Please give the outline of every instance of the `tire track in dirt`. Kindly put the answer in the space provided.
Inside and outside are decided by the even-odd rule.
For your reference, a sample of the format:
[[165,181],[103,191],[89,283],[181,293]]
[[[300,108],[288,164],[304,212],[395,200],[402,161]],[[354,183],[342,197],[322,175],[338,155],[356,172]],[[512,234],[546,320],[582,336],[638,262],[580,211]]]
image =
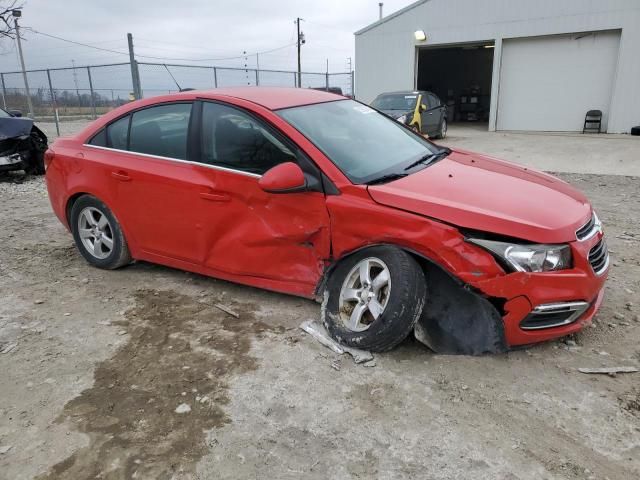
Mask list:
[[[258,368],[257,360],[249,354],[252,338],[268,331],[279,331],[255,319],[250,309],[233,308],[241,314],[239,319],[231,319],[224,313],[191,297],[169,291],[138,290],[135,294],[135,305],[118,324],[129,333],[129,341],[111,358],[99,364],[94,375],[94,385],[66,404],[58,422],[68,422],[79,431],[89,435],[90,443],[53,467],[39,479],[136,478],[170,479],[177,473],[191,473],[196,462],[207,450],[204,431],[232,422],[223,408],[229,402],[228,383],[231,377]],[[192,409],[187,413],[176,413],[176,407],[185,403]]]

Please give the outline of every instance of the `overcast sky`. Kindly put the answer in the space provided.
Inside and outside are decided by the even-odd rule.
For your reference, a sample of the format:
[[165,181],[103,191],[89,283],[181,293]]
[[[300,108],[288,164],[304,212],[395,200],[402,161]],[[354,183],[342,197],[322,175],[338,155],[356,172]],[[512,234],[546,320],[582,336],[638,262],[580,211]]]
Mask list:
[[[25,0],[21,25],[41,32],[115,51],[127,52],[126,33],[132,32],[138,60],[159,61],[146,57],[163,57],[172,62],[244,67],[244,58],[199,62],[167,59],[203,59],[240,56],[243,51],[253,53],[272,49],[295,43],[295,18],[300,15],[304,20],[301,25],[307,41],[303,48],[303,71],[325,71],[327,58],[331,72],[347,71],[347,58],[354,56],[354,32],[378,19],[378,0],[188,0],[171,2],[159,0]],[[70,66],[73,59],[77,65],[126,62],[127,56],[73,45],[31,32],[25,28],[23,44],[27,69],[63,66]],[[277,51],[260,55],[260,67],[292,70],[296,69],[296,50],[294,45]],[[0,40],[0,71],[19,70],[14,41]],[[411,0],[385,0],[384,11],[388,14],[410,4]],[[249,67],[255,66],[255,54],[248,58]]]

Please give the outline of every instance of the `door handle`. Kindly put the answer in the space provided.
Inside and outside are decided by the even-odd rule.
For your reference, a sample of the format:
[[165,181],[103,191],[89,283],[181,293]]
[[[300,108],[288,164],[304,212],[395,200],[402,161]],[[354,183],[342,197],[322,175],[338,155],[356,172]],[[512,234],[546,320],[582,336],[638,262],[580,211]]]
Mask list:
[[216,202],[229,202],[231,198],[228,194],[224,193],[216,192],[200,192],[200,197],[206,200]]
[[131,181],[131,177],[124,171],[118,171],[114,172],[111,172],[111,176],[117,180],[126,182]]
[[429,115],[433,115],[433,112],[429,112]]

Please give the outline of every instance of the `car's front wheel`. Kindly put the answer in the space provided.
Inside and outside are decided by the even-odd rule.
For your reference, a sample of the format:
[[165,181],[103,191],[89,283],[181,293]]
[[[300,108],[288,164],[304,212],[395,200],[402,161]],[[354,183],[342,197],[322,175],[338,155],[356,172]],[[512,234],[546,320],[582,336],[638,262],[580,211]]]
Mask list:
[[102,201],[90,195],[83,195],[75,201],[71,210],[70,219],[70,225],[77,248],[86,260],[94,266],[105,269],[116,269],[131,262],[131,258],[126,240],[118,221],[110,210]]
[[395,247],[377,246],[362,250],[348,257],[337,266],[329,278],[322,307],[322,320],[330,335],[337,341],[348,346],[377,352],[390,350],[406,338],[413,328],[422,311],[426,298],[426,285],[423,271],[416,261],[407,253]]

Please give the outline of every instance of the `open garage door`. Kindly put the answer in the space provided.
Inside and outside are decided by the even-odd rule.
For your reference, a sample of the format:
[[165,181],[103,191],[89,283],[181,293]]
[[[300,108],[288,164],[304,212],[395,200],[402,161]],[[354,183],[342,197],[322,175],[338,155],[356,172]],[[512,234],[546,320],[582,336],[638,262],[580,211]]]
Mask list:
[[421,47],[418,51],[418,59],[416,85],[418,90],[426,90],[435,93],[448,108],[448,117],[449,123],[459,121],[488,122],[490,110],[491,86],[493,66],[494,48],[493,42],[477,44],[466,44],[442,47]]
[[601,110],[603,114],[603,127],[606,131],[607,120],[618,57],[620,31],[602,32],[503,40],[497,119],[497,130],[559,131],[582,131],[585,115],[588,110]]

